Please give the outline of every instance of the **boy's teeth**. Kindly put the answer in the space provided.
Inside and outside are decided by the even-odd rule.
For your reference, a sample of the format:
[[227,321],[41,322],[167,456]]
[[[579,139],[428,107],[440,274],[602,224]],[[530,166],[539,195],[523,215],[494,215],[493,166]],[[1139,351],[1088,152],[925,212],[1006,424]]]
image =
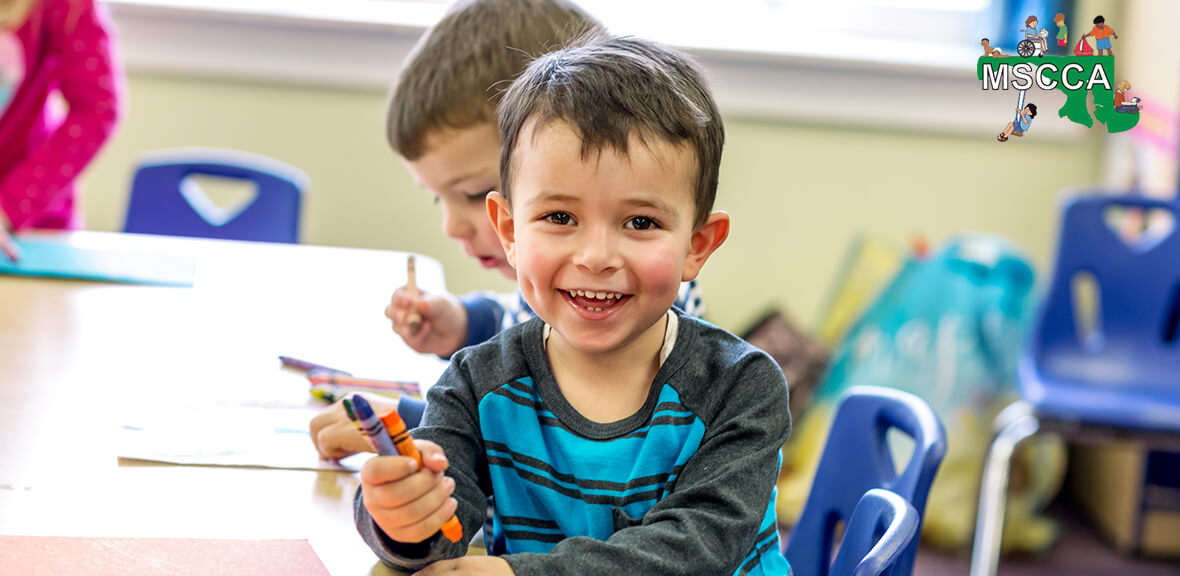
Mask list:
[[614,293],[590,291],[576,290],[567,291],[573,296],[578,296],[601,300],[616,299],[621,299],[622,294]]

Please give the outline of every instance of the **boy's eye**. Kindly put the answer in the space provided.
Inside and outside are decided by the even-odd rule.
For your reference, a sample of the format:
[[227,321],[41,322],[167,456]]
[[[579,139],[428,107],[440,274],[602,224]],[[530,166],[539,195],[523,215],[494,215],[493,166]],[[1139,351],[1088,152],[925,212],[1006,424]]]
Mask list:
[[552,212],[542,217],[542,219],[554,224],[561,225],[561,226],[568,225],[572,219],[568,213],[562,212]]
[[493,191],[495,189],[488,189],[483,191],[467,195],[468,201],[475,202],[483,202],[486,200],[487,194]]
[[646,230],[658,227],[658,224],[653,219],[646,217],[638,216],[628,220],[627,227],[638,230]]

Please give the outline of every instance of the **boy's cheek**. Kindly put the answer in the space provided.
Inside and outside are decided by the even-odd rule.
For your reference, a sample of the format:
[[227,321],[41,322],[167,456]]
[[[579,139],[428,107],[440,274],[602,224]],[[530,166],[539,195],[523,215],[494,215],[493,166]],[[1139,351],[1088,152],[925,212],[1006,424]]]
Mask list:
[[684,260],[683,254],[679,253],[652,250],[645,253],[643,258],[634,264],[634,272],[638,275],[647,291],[654,292],[670,291],[677,292],[681,282],[680,278]]

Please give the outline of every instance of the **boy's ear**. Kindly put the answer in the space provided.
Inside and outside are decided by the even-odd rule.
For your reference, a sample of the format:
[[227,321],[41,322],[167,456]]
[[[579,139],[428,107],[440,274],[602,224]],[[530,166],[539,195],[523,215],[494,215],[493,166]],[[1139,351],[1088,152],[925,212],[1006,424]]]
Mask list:
[[506,198],[496,191],[491,191],[486,198],[486,206],[489,218],[499,238],[506,255],[509,265],[515,268],[515,238],[514,221],[512,217],[509,204]]
[[705,223],[693,233],[690,243],[689,251],[686,256],[682,271],[682,282],[689,281],[695,279],[703,266],[712,253],[724,243],[728,236],[730,228],[730,217],[725,211],[716,211],[711,213]]

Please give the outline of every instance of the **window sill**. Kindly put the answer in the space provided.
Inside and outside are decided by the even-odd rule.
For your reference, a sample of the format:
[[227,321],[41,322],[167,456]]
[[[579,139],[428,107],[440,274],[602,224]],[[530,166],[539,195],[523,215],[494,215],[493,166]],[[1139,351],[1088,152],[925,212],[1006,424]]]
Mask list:
[[[339,9],[347,3],[321,3],[333,10],[329,13],[278,14],[243,8],[241,3],[227,0],[219,7],[184,8],[163,0],[106,0],[118,28],[122,57],[129,72],[248,80],[386,91],[402,61],[424,28],[437,18],[440,6],[380,1],[368,4],[364,15]],[[727,116],[778,120],[814,124],[907,130],[913,132],[962,134],[974,137],[997,134],[1014,113],[1016,93],[982,92],[974,75],[974,51],[950,54],[911,45],[886,49],[856,50],[847,47],[844,57],[735,51],[688,47],[708,72],[718,105]],[[1077,140],[1082,128],[1063,121],[1039,123],[1036,132],[1040,139]],[[1037,101],[1047,113],[1065,103],[1061,92],[1038,93]],[[908,52],[937,54],[920,63],[904,62],[896,55]],[[870,54],[872,61],[856,54]]]

